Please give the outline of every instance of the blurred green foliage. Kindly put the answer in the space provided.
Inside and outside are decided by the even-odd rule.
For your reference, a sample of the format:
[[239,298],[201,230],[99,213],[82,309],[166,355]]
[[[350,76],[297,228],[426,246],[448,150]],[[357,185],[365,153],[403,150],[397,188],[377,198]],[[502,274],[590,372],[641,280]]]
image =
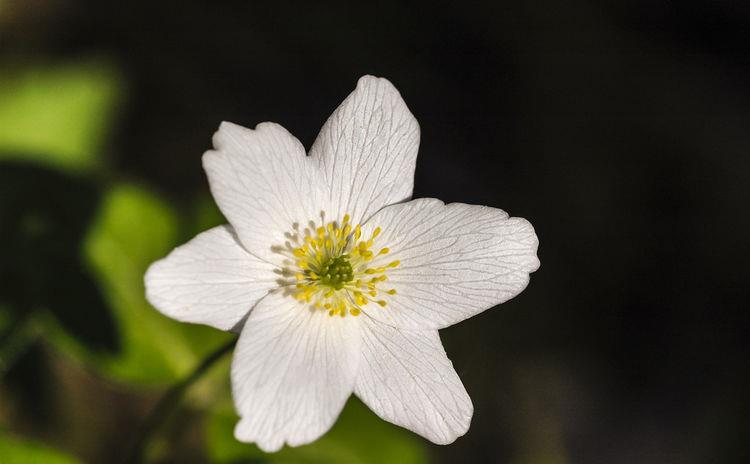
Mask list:
[[0,77],[0,159],[6,158],[12,154],[23,153],[23,160],[41,162],[47,165],[79,172],[89,170],[101,162],[100,152],[112,124],[115,106],[123,91],[122,81],[114,67],[104,62],[93,60],[63,65],[18,69],[6,66]]
[[60,451],[30,440],[14,437],[0,430],[0,463],[7,464],[30,464],[34,463],[45,464],[79,464],[81,461]]
[[178,218],[169,206],[147,190],[131,185],[116,186],[105,195],[99,216],[95,221],[85,242],[85,254],[95,273],[113,312],[121,335],[122,345],[120,352],[113,356],[106,354],[99,357],[95,363],[104,372],[119,380],[138,383],[156,383],[173,381],[186,375],[203,357],[225,341],[229,336],[211,328],[180,323],[163,316],[151,307],[145,299],[143,277],[150,263],[163,257],[176,245],[175,241],[178,231]]

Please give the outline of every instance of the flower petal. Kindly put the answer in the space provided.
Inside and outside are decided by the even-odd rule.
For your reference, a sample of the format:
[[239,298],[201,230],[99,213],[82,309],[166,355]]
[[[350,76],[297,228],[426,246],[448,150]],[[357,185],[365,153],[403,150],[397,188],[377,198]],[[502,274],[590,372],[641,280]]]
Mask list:
[[266,452],[279,450],[285,442],[292,446],[306,444],[318,438],[332,426],[353,389],[360,352],[359,317],[329,317],[325,311],[314,310],[279,291],[270,294],[257,304],[246,321],[235,352],[232,364],[232,382],[234,402],[241,419],[234,430],[237,440],[255,443]]
[[203,156],[203,166],[207,173],[212,193],[220,209],[235,229],[242,244],[251,253],[270,262],[278,263],[282,257],[271,248],[275,245],[283,245],[285,240],[284,233],[291,232],[295,224],[306,224],[311,220],[317,220],[325,206],[322,202],[321,174],[316,174],[317,168],[307,158],[300,142],[280,125],[272,123],[261,123],[253,130],[223,121],[213,140],[215,150],[207,151]]
[[152,264],[145,275],[146,296],[149,302],[165,315],[181,321],[206,324],[224,330],[230,330],[244,318],[256,302],[276,285],[277,276],[272,265],[250,254],[239,244],[231,227],[224,225],[203,232],[187,243],[175,249],[166,257]]
[[395,328],[364,317],[362,328],[362,358],[355,388],[356,395],[383,419],[408,429],[438,444],[448,444],[467,432],[473,412],[472,402],[446,354],[436,330],[416,331]]
[[419,143],[419,126],[396,89],[387,79],[365,76],[359,79],[356,88],[333,113],[326,122],[310,151],[310,155],[319,165],[325,176],[332,218],[341,218],[347,213],[351,215],[353,223],[362,222],[384,206],[403,201],[411,197],[416,159]]
[[399,266],[387,271],[388,283],[398,292],[394,295],[382,295],[389,305],[384,308],[371,304],[364,308],[370,315],[383,322],[408,328],[445,328],[510,299],[522,291],[529,282],[529,274],[540,266],[536,255],[538,240],[532,225],[523,218],[509,218],[505,212],[496,208],[456,203],[446,205],[437,199],[419,199],[406,203],[387,207],[376,214],[363,229],[363,236],[379,225],[383,230],[376,243],[389,247],[391,252],[374,260],[373,266],[382,266],[394,260],[400,260]]

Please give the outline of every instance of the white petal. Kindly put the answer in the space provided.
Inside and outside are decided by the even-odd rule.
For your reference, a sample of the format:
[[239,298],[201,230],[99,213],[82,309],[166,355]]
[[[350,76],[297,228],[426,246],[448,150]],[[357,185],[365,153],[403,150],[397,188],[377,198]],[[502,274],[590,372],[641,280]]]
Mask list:
[[402,201],[411,197],[416,159],[419,143],[419,126],[398,92],[388,80],[365,75],[359,80],[356,88],[333,113],[323,127],[310,152],[310,156],[316,160],[324,174],[329,195],[331,218],[341,218],[347,213],[351,215],[353,223],[364,221],[384,206]]
[[271,249],[275,245],[283,245],[286,240],[284,234],[292,232],[295,224],[303,225],[320,217],[320,211],[325,207],[320,198],[322,175],[316,173],[317,168],[307,158],[300,142],[280,125],[272,123],[262,123],[252,130],[225,121],[213,137],[215,150],[207,151],[203,157],[203,166],[207,173],[212,193],[220,209],[235,229],[243,246],[250,252],[263,259],[278,263],[281,257]]
[[145,275],[146,297],[161,313],[180,321],[206,324],[224,330],[229,330],[240,322],[258,300],[277,284],[273,266],[248,253],[238,242],[230,226],[219,226],[202,233],[189,242],[173,250],[167,257],[152,264]]
[[509,218],[504,211],[494,208],[456,203],[446,205],[436,199],[419,199],[403,204],[390,206],[377,213],[363,228],[363,237],[378,225],[383,229],[375,245],[390,247],[390,253],[374,260],[373,265],[383,265],[393,260],[400,259],[400,266],[387,271],[388,281],[380,285],[389,285],[397,291],[396,295],[382,295],[389,305],[384,308],[370,304],[363,309],[380,321],[399,326],[415,328],[441,328],[449,326],[506,301],[521,292],[529,282],[529,274],[540,266],[536,255],[538,240],[532,225],[523,218]]
[[473,412],[473,405],[451,362],[447,357],[436,330],[416,331],[394,328],[365,317],[362,326],[362,358],[355,388],[356,395],[383,419],[413,431],[438,444],[448,444],[467,432]]
[[329,317],[324,311],[311,309],[279,291],[270,294],[257,304],[246,321],[235,352],[232,364],[232,382],[234,402],[241,419],[234,430],[237,440],[257,443],[260,448],[267,452],[279,450],[285,443],[294,446],[310,443],[330,429],[353,389],[359,359],[360,341],[358,317]]

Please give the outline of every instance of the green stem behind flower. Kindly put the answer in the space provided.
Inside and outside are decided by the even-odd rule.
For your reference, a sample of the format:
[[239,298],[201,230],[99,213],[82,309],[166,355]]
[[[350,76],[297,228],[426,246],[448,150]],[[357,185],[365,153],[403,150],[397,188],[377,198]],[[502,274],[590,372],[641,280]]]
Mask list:
[[143,454],[156,433],[177,406],[187,390],[196,381],[217,361],[234,348],[237,339],[233,339],[208,355],[195,369],[191,374],[168,389],[155,406],[140,428],[122,462],[127,464],[134,463],[139,463],[143,461]]

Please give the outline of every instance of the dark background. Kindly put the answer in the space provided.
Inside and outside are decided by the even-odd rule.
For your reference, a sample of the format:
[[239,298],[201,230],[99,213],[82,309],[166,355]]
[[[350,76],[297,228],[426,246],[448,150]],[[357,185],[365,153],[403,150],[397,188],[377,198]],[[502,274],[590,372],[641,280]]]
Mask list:
[[[309,147],[323,122],[364,73],[388,77],[400,91],[422,128],[414,196],[495,206],[532,221],[540,238],[540,266],[526,291],[512,301],[442,332],[443,342],[476,406],[470,433],[449,447],[428,446],[434,462],[580,463],[726,463],[750,460],[748,405],[748,272],[750,147],[750,8],[742,2],[595,1],[454,3],[182,2],[124,2],[51,0],[7,1],[9,10],[2,24],[0,54],[5,61],[59,60],[92,55],[107,57],[121,69],[128,89],[107,148],[110,169],[93,190],[125,177],[148,185],[180,208],[209,190],[199,161],[221,119],[249,126],[267,120],[281,123]],[[106,462],[107,452],[117,455],[116,444],[82,454]],[[16,202],[21,189],[5,182],[4,200]],[[7,297],[14,274],[12,268],[0,284]],[[104,336],[97,342],[116,350],[116,338]],[[38,375],[24,370],[20,360],[14,378]],[[122,426],[136,425],[139,413]],[[191,459],[202,461],[199,447]],[[87,216],[76,207],[82,225]]]

